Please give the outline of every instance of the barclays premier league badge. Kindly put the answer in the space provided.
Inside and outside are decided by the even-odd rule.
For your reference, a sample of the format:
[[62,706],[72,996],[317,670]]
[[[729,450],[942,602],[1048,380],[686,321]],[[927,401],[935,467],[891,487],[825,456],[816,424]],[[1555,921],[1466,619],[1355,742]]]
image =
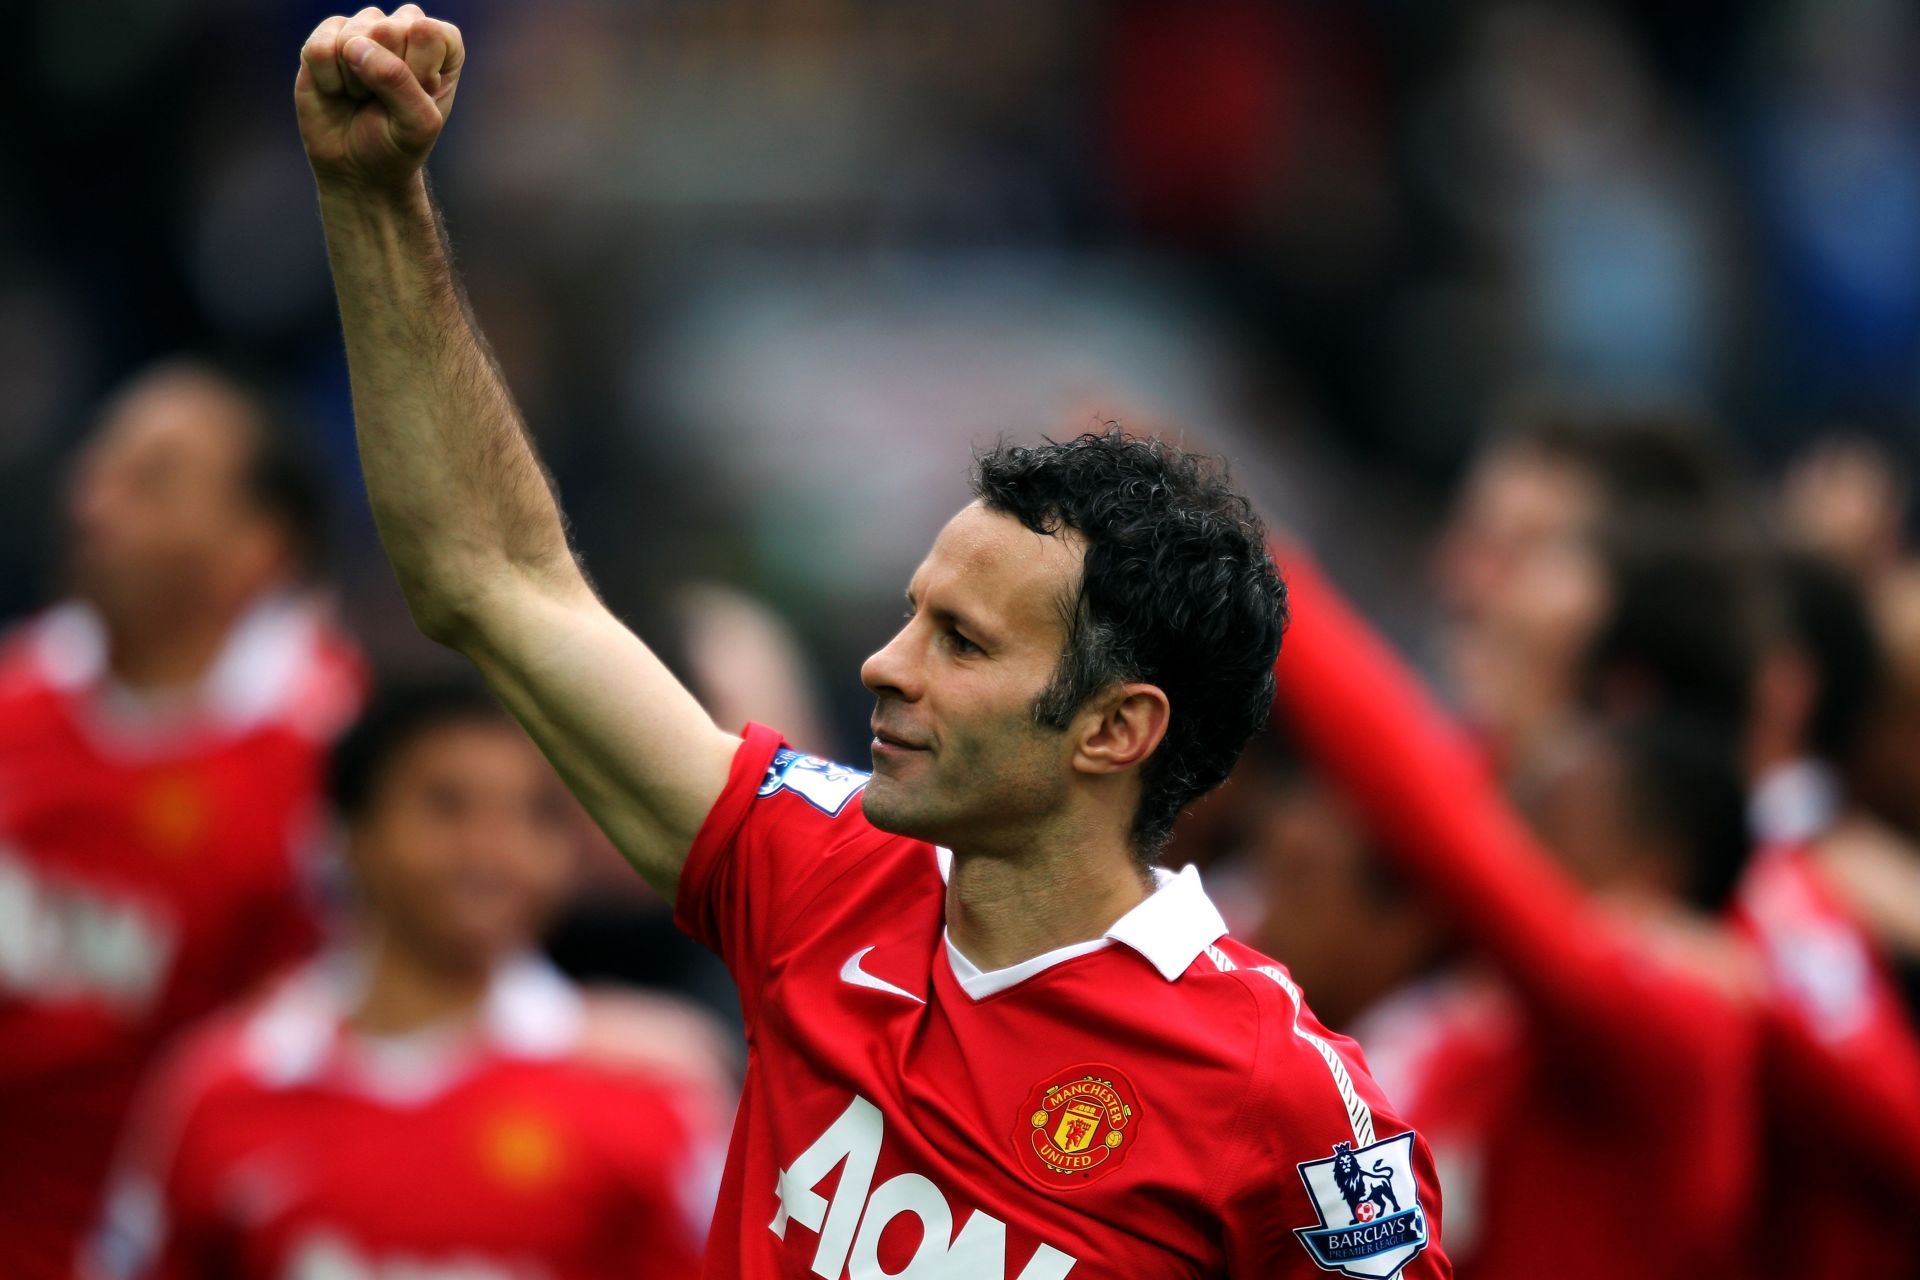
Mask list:
[[1383,1280],[1395,1275],[1428,1245],[1428,1231],[1413,1172],[1413,1135],[1411,1131],[1355,1150],[1351,1143],[1337,1143],[1331,1158],[1300,1164],[1298,1169],[1322,1222],[1318,1228],[1296,1228],[1295,1233],[1320,1268],[1345,1275]]
[[849,800],[866,786],[870,775],[824,759],[783,747],[777,751],[757,792],[757,797],[764,798],[783,790],[794,793],[829,817],[838,816]]

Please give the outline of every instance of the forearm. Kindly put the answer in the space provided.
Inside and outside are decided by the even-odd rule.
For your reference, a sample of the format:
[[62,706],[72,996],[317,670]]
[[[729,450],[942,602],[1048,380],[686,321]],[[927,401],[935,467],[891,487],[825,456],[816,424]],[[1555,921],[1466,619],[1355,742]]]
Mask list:
[[489,593],[519,578],[559,594],[585,589],[549,482],[495,360],[465,301],[439,219],[423,178],[390,193],[322,184],[320,203],[347,351],[359,452],[370,502],[382,541],[417,621],[428,634],[453,643],[472,626]]

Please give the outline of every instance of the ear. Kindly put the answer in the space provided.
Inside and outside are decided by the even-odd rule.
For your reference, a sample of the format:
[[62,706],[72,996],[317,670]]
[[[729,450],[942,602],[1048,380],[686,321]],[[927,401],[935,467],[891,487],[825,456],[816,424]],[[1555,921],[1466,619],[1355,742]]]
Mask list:
[[1163,741],[1170,721],[1170,704],[1164,692],[1153,684],[1131,683],[1115,686],[1093,702],[1085,714],[1073,759],[1074,768],[1082,772],[1100,774],[1120,773],[1142,764]]

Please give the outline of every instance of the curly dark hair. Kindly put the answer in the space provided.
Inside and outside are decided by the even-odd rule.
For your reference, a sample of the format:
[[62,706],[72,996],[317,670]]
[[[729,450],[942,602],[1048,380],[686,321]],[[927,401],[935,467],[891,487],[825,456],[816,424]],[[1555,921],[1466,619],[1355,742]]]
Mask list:
[[1246,499],[1229,486],[1224,461],[1110,428],[1029,448],[1002,443],[977,458],[972,490],[987,509],[1015,517],[1034,532],[1052,535],[1071,529],[1087,542],[1077,599],[1068,603],[1068,642],[1053,676],[1032,707],[1037,723],[1061,731],[1093,695],[1118,682],[1146,682],[1161,688],[1172,707],[1166,738],[1144,766],[1142,798],[1131,829],[1135,852],[1147,863],[1159,852],[1183,807],[1225,779],[1251,737],[1269,719],[1274,693],[1273,669],[1286,619],[1286,589],[1267,550],[1264,528]]

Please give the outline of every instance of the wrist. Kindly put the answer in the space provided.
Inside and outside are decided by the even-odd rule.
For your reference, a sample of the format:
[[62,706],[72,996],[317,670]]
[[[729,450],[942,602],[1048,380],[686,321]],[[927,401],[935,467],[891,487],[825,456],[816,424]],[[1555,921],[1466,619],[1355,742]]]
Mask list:
[[330,218],[339,215],[354,218],[400,216],[410,218],[425,216],[430,219],[432,207],[423,169],[397,183],[377,182],[342,176],[323,176],[316,173],[316,184],[323,215]]
[[348,261],[405,259],[423,261],[440,259],[445,251],[432,198],[423,175],[417,173],[398,186],[343,180],[323,180],[318,183],[322,227],[337,271]]

